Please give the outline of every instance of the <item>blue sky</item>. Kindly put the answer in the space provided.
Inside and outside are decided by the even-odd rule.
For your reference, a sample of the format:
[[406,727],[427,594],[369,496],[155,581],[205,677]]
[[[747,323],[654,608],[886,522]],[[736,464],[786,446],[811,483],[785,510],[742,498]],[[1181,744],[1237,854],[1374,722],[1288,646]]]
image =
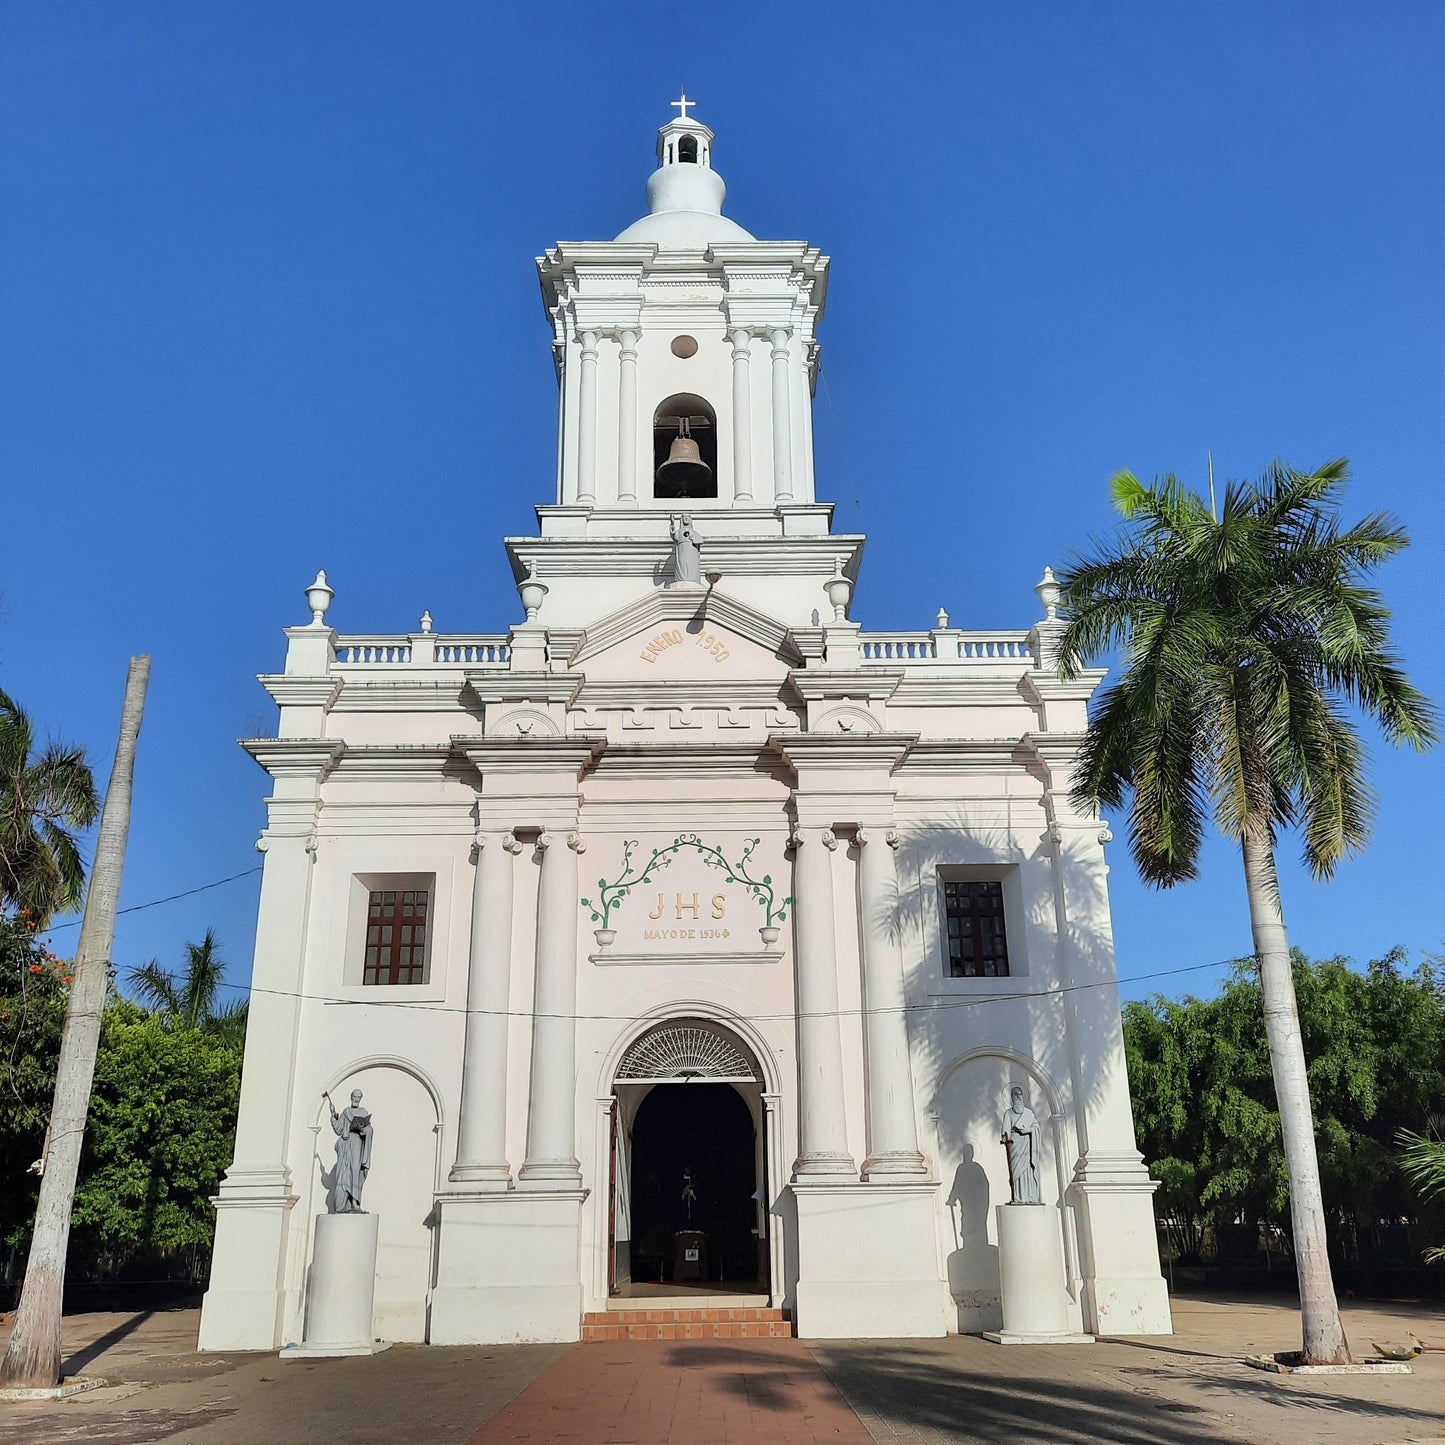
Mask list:
[[[405,631],[429,608],[441,631],[502,631],[521,615],[499,538],[528,532],[553,486],[556,392],[531,257],[559,238],[609,238],[641,213],[655,130],[682,86],[715,132],[730,214],[762,237],[808,239],[834,258],[816,417],[819,495],[837,501],[836,527],[870,534],[854,615],[869,629],[926,628],[941,604],[962,627],[1029,626],[1040,569],[1109,524],[1107,478],[1120,467],[1204,482],[1207,450],[1220,478],[1256,475],[1276,455],[1304,468],[1347,454],[1355,471],[1347,512],[1395,511],[1416,543],[1381,579],[1415,683],[1445,700],[1440,630],[1445,274],[1442,268],[1445,8],[1435,3],[647,6],[251,4],[0,4],[0,487],[6,518],[0,686],[108,770],[128,655],[154,655],[123,906],[140,904],[252,869],[267,780],[233,741],[269,727],[274,712],[253,675],[280,668],[283,626],[306,620],[301,588],[324,565],[338,594],[330,619],[344,632]],[[1316,955],[1445,949],[1437,892],[1445,762],[1370,748],[1381,803],[1371,851],[1321,888],[1287,861],[1282,882],[1292,941]],[[1137,883],[1119,830],[1111,867],[1120,973],[1128,978],[1247,953],[1251,946],[1237,857],[1211,845],[1201,882],[1158,895]],[[212,925],[239,982],[249,973],[257,877],[122,918],[117,959],[175,961]],[[1210,990],[1205,972],[1127,989]]]

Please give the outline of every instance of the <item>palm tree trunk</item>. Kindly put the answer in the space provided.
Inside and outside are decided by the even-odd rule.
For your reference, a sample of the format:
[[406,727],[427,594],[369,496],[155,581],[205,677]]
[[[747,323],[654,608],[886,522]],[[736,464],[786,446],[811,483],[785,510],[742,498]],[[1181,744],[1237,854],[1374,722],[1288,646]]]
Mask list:
[[150,658],[131,658],[115,760],[102,815],[61,1044],[50,1124],[50,1143],[41,1184],[26,1273],[14,1330],[0,1370],[0,1379],[6,1387],[49,1388],[61,1380],[61,1312],[70,1223],[106,995],[118,900],[128,833],[136,743],[142,719]]
[[1305,1059],[1287,939],[1278,888],[1272,840],[1255,838],[1246,833],[1242,846],[1253,937],[1262,990],[1266,1030],[1282,1131],[1302,1317],[1304,1362],[1311,1364],[1349,1363],[1351,1357],[1339,1313],[1328,1255],[1325,1222]]

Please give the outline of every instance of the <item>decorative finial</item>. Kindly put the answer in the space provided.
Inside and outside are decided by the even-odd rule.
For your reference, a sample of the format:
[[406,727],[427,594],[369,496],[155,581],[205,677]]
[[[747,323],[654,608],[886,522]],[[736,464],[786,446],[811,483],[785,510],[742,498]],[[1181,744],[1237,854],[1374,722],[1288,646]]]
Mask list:
[[320,627],[326,626],[325,615],[335,595],[333,590],[327,585],[326,572],[319,569],[315,581],[304,591],[312,614],[311,626]]
[[427,634],[431,633],[433,626],[433,620],[429,610],[425,610],[420,620],[420,629],[423,634]]
[[941,630],[949,628],[949,615],[945,609],[940,606],[935,619],[935,628]]
[[518,584],[518,590],[524,609],[526,622],[536,621],[537,614],[549,590],[547,586],[537,578],[534,561],[526,562],[524,577]]
[[688,120],[687,112],[689,108],[696,108],[697,102],[693,101],[689,101],[685,94],[685,90],[681,92],[680,100],[670,103],[670,107],[679,109],[680,113],[680,118],[684,121]]
[[1057,610],[1062,590],[1050,567],[1046,566],[1041,580],[1034,589],[1045,609],[1045,620],[1049,622],[1057,621]]
[[828,599],[834,610],[833,623],[843,623],[847,620],[846,609],[852,590],[853,583],[843,574],[843,564],[841,557],[836,560],[834,572],[824,583],[824,589]]

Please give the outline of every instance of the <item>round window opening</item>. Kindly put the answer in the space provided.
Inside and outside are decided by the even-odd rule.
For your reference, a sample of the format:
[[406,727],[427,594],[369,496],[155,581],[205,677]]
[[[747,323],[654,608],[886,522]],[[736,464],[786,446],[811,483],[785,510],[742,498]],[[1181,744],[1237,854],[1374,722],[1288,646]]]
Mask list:
[[682,359],[689,359],[697,353],[698,345],[696,339],[688,335],[679,335],[672,340],[671,349],[674,355]]

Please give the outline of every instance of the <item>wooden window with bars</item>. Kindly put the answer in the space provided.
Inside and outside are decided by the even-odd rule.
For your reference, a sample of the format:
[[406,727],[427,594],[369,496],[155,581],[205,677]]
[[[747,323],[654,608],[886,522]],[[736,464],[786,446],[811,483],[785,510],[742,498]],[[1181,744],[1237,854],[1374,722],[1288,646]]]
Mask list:
[[1002,883],[994,880],[945,879],[943,883],[946,926],[947,971],[949,977],[1007,977],[1009,970]]
[[363,977],[363,984],[421,984],[425,982],[429,923],[429,890],[424,888],[408,889],[382,889],[369,890]]

